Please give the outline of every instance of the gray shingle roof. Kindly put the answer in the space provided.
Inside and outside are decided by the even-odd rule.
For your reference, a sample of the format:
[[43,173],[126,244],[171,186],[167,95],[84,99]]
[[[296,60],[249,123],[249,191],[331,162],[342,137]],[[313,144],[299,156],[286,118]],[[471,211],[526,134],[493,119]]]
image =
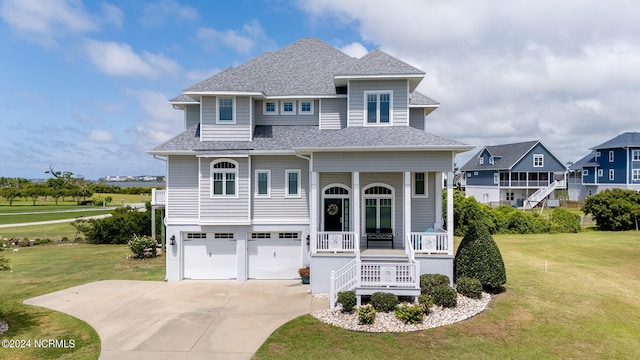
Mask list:
[[569,168],[571,170],[577,170],[581,169],[586,166],[599,166],[598,162],[595,159],[595,152],[591,152],[576,162],[572,164]]
[[591,148],[591,150],[602,149],[607,149],[627,147],[640,147],[640,132],[625,132],[597,146]]
[[191,97],[183,94],[181,94],[169,100],[169,103],[180,104],[187,104],[185,103],[194,104],[198,104],[199,102]]
[[417,91],[415,91],[410,94],[410,103],[409,101],[410,106],[437,106],[441,104],[437,101]]
[[[464,166],[459,169],[462,171],[487,170],[508,170],[513,166],[539,142],[538,140],[525,142],[490,146],[485,146],[468,161]],[[494,164],[486,164],[480,165],[479,157],[485,149],[495,158]]]
[[338,130],[321,130],[316,126],[271,126],[261,125],[255,127],[253,141],[200,141],[199,126],[196,125],[174,138],[151,150],[151,154],[198,153],[207,153],[221,151],[278,151],[313,150],[317,151],[349,148],[390,150],[408,148],[417,149],[422,148],[426,149],[469,150],[471,146],[410,127],[355,127]]
[[351,63],[351,65],[335,72],[335,75],[353,75],[357,76],[368,75],[424,75],[424,72],[378,49],[375,49],[356,61]]

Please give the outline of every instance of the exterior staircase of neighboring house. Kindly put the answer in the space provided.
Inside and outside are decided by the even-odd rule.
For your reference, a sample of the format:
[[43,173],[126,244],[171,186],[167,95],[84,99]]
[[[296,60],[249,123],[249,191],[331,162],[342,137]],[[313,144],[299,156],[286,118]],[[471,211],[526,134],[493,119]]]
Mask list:
[[555,190],[559,188],[565,188],[565,180],[556,180],[547,186],[539,188],[536,192],[530,195],[528,199],[524,201],[523,209],[531,209],[535,207]]

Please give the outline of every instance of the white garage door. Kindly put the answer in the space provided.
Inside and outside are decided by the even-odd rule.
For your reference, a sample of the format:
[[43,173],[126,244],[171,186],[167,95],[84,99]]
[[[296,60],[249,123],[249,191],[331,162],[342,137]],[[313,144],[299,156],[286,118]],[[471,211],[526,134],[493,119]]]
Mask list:
[[249,278],[258,279],[292,279],[299,278],[298,270],[301,266],[301,241],[298,239],[288,239],[270,238],[268,239],[253,239],[249,240],[248,245]]
[[184,279],[229,279],[237,277],[236,241],[232,241],[228,239],[184,239]]

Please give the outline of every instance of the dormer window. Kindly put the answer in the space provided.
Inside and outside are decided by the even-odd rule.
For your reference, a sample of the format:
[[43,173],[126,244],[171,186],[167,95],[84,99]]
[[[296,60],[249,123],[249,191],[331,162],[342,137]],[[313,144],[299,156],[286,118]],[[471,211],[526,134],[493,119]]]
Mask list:
[[385,91],[383,92],[365,92],[365,105],[366,115],[365,113],[366,123],[371,125],[376,124],[391,124],[391,115],[392,93],[391,91]]
[[479,161],[480,165],[484,165],[484,157],[480,157]]
[[277,115],[278,113],[278,106],[277,101],[265,101],[264,104],[263,110],[263,114],[268,115]]
[[494,165],[494,159],[493,157],[489,157],[489,163],[490,165]]
[[235,113],[234,98],[227,98],[219,97],[218,100],[218,104],[217,119],[218,123],[235,123]]
[[289,100],[284,100],[286,101],[281,101],[281,114],[284,115],[293,115],[296,113],[295,106],[295,101]]

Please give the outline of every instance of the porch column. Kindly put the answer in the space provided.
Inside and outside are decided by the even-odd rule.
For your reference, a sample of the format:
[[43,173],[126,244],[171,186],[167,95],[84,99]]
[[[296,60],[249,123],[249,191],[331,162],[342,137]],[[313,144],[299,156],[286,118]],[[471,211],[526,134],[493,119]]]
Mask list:
[[353,230],[356,234],[356,244],[358,251],[360,246],[361,233],[361,206],[360,187],[359,172],[353,172],[352,175],[352,218]]
[[310,197],[309,201],[310,205],[310,226],[311,250],[312,254],[317,252],[317,241],[318,221],[318,191],[319,173],[314,171],[310,172]]
[[[443,214],[442,203],[443,181],[443,172],[435,172],[435,207],[436,207],[435,212],[435,220],[434,229],[438,230],[443,228]],[[447,182],[453,182],[453,179],[447,178]]]
[[[447,231],[449,250],[451,255],[453,255],[453,246],[454,240],[453,242],[454,230],[453,232],[454,225],[453,202],[453,190],[452,181],[447,181]],[[447,172],[447,179],[453,179],[453,172]]]
[[404,217],[404,221],[402,243],[403,248],[406,244],[406,240],[409,235],[411,231],[411,221],[412,217],[411,208],[411,200],[412,196],[411,185],[411,172],[404,172],[403,200],[404,206],[404,212],[403,210]]

